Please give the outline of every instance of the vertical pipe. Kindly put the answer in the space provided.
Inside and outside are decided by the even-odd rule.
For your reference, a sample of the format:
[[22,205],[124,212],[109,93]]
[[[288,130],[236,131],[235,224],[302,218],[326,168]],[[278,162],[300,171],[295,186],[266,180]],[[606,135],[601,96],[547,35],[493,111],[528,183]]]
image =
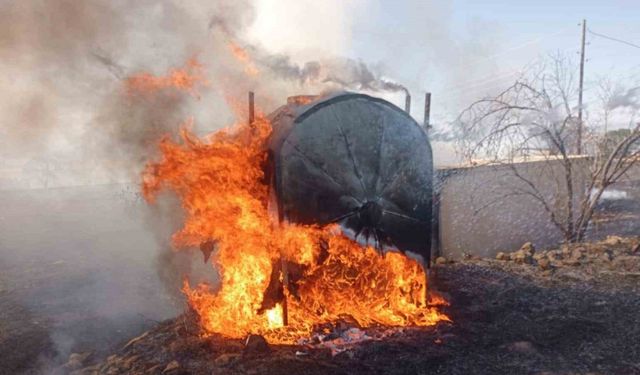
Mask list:
[[425,96],[424,113],[424,121],[423,125],[425,129],[425,130],[429,130],[430,126],[431,127],[430,123],[430,119],[431,99],[431,94],[430,92],[426,92]]
[[[280,249],[280,264],[282,276],[283,299],[282,301],[283,325],[288,327],[288,305],[287,294],[289,290],[289,278],[288,265],[284,256],[282,249]],[[276,204],[278,220],[278,225],[283,227],[284,219],[284,211],[281,200],[278,198],[276,193],[274,191]],[[276,185],[278,184],[277,173],[275,169],[276,162],[273,159],[274,170],[272,170],[272,176],[271,189],[276,189]]]
[[409,92],[407,90],[405,98],[405,111],[408,113],[410,113],[411,105],[411,97]]
[[250,91],[248,94],[249,108],[248,124],[252,127],[255,120],[255,111],[254,96],[254,92]]
[[[429,255],[428,259],[425,259],[424,269],[425,279],[425,288],[424,293],[425,302],[428,306],[431,300],[431,285],[434,274],[431,268],[431,259],[434,255],[433,252],[434,238],[432,238],[433,234],[433,215],[438,213],[433,206],[435,202],[433,199],[435,195],[434,187],[432,179],[430,190],[431,190],[431,207],[429,207],[429,214],[431,221],[429,227],[429,243],[427,244],[429,251]],[[424,122],[422,125],[427,133],[431,127],[430,123],[431,113],[431,92],[424,93]]]
[[283,280],[282,279],[283,289],[283,299],[282,303],[283,323],[284,326],[288,326],[288,307],[287,294],[289,290],[289,279],[288,266],[286,261],[282,253],[280,259],[281,265],[281,269]]

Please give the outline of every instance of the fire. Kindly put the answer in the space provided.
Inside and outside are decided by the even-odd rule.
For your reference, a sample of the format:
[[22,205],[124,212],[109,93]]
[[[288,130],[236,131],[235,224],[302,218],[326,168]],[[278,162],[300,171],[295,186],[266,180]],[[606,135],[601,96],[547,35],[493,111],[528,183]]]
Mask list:
[[128,77],[125,82],[127,92],[131,95],[138,93],[145,94],[149,94],[164,89],[171,88],[186,92],[194,96],[198,97],[197,88],[200,85],[207,85],[208,81],[205,77],[203,65],[194,57],[187,61],[184,67],[180,68],[172,68],[165,76],[156,76],[146,72]]
[[229,49],[234,57],[240,62],[244,65],[244,72],[248,75],[254,77],[258,75],[259,71],[250,57],[247,51],[240,46],[236,43],[232,41],[229,41],[228,44]]
[[[167,137],[160,142],[161,160],[148,164],[143,176],[143,194],[152,203],[160,190],[171,189],[181,200],[185,215],[185,225],[171,237],[176,248],[192,248],[213,240],[216,247],[211,261],[220,274],[220,286],[203,284],[192,286],[185,282],[183,290],[191,306],[198,314],[204,331],[239,338],[251,333],[262,334],[271,343],[291,343],[308,336],[320,324],[347,318],[364,327],[379,324],[391,326],[430,326],[449,318],[437,310],[437,305],[446,303],[443,299],[427,305],[424,296],[426,279],[422,266],[398,252],[381,255],[373,248],[364,248],[342,234],[337,226],[319,227],[278,223],[268,211],[269,186],[264,182],[265,144],[271,132],[271,123],[261,114],[253,126],[237,125],[217,132],[205,139],[197,139],[185,125],[181,133],[181,142],[175,142]],[[281,267],[291,267],[288,274],[299,276],[283,292],[286,298],[270,302],[266,296],[274,277],[284,282]],[[288,325],[284,324],[285,309],[288,317]]]

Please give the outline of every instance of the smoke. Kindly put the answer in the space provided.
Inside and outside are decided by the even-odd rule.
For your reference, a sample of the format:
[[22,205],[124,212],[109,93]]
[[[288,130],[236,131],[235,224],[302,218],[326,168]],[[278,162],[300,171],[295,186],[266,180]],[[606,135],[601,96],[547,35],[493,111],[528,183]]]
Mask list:
[[362,61],[347,58],[335,57],[328,59],[309,61],[299,64],[294,63],[290,56],[282,54],[271,54],[254,46],[249,46],[252,56],[255,56],[257,65],[270,73],[274,78],[296,82],[300,88],[319,86],[325,84],[325,89],[329,88],[376,92],[401,92],[408,93],[408,89],[403,85],[386,78],[381,73]]
[[620,108],[626,108],[634,110],[640,109],[640,96],[637,94],[640,94],[640,87],[634,87],[629,89],[623,90],[619,90],[611,96],[611,97],[608,101],[607,106],[609,110],[614,110]]
[[[59,160],[54,172],[61,185],[95,184],[119,181],[138,183],[144,163],[154,157],[159,139],[167,134],[175,134],[181,123],[190,117],[195,119],[196,132],[201,134],[229,125],[237,115],[244,116],[243,102],[248,90],[256,91],[258,105],[266,112],[283,103],[287,96],[304,92],[313,93],[340,88],[369,91],[396,91],[405,89],[362,60],[341,57],[348,46],[351,17],[344,12],[348,6],[339,1],[327,8],[336,16],[324,18],[333,29],[321,34],[325,26],[307,22],[308,30],[315,30],[312,38],[298,35],[290,37],[310,47],[289,54],[285,35],[276,49],[263,44],[268,39],[256,37],[255,20],[264,23],[264,4],[246,0],[187,1],[67,0],[26,0],[0,2],[0,166],[7,160],[17,160],[18,165],[30,165],[35,160]],[[176,295],[184,274],[212,277],[210,266],[204,266],[200,254],[175,253],[169,244],[170,236],[181,220],[179,206],[169,200],[154,208],[144,209],[140,201],[133,203],[134,210],[125,219],[120,198],[113,198],[111,188],[106,194],[77,197],[71,192],[43,191],[41,199],[44,206],[64,207],[57,218],[74,217],[88,226],[57,225],[56,236],[48,238],[47,246],[34,246],[14,252],[0,252],[3,262],[21,267],[24,258],[42,259],[45,251],[49,262],[56,263],[58,257],[71,260],[82,258],[85,251],[91,255],[78,271],[90,269],[89,276],[82,274],[76,278],[81,286],[54,292],[77,297],[74,301],[116,327],[125,319],[128,327],[141,327],[131,322],[133,311],[141,311],[159,319],[176,310],[170,302],[165,310],[158,307],[160,297],[153,299],[142,298],[160,292],[149,289],[140,297],[139,287],[151,288],[153,272],[170,295]],[[144,73],[159,77],[181,67],[192,57],[203,65],[209,84],[199,86],[194,93],[169,88],[147,95],[126,92],[126,78]],[[54,327],[48,336],[61,360],[79,345],[105,341],[103,351],[109,343],[96,328],[64,329]],[[251,75],[229,46],[233,43],[244,48],[258,71],[258,75]],[[32,233],[43,233],[52,229],[33,208],[28,211],[36,227]],[[105,235],[101,230],[112,223],[122,223],[113,241],[97,244]],[[277,7],[290,5],[292,9],[308,6],[326,8],[312,2],[282,1]],[[32,299],[25,295],[27,307],[38,309],[42,294]],[[76,239],[92,231],[100,232],[90,241]],[[124,230],[128,226],[141,232],[134,235]],[[12,234],[17,228],[2,226],[2,230]],[[131,257],[123,249],[136,246]],[[144,229],[131,223],[144,222]]]
[[[3,156],[24,158],[54,155],[80,156],[75,162],[121,174],[127,169],[126,178],[134,178],[160,136],[175,131],[179,124],[189,116],[194,116],[203,132],[227,125],[233,114],[224,99],[242,100],[249,90],[255,90],[266,111],[272,109],[287,96],[305,91],[312,92],[340,89],[380,92],[406,91],[405,87],[387,78],[379,71],[360,60],[324,54],[322,58],[297,62],[301,56],[316,57],[308,51],[293,57],[282,51],[264,46],[251,28],[256,19],[259,28],[264,26],[264,17],[257,17],[253,2],[224,0],[209,2],[191,1],[187,2],[142,0],[131,3],[123,0],[82,2],[63,0],[54,4],[43,0],[31,0],[20,2],[4,2],[0,7],[0,69],[3,73],[0,110],[3,114],[0,130]],[[169,91],[143,98],[133,98],[123,95],[122,79],[142,71],[161,75],[194,56],[203,63],[212,85],[201,92],[199,99]],[[328,45],[337,45],[338,53],[348,45],[341,40],[348,40],[349,16],[345,15],[345,6],[319,7],[332,10],[331,26],[321,25],[315,28],[325,29]],[[258,77],[249,77],[229,50],[228,43],[236,43],[244,47],[259,69]],[[306,5],[296,2],[280,2],[278,6],[301,10]],[[323,35],[313,35],[313,44],[323,45]],[[259,10],[267,11],[263,3],[258,5]]]

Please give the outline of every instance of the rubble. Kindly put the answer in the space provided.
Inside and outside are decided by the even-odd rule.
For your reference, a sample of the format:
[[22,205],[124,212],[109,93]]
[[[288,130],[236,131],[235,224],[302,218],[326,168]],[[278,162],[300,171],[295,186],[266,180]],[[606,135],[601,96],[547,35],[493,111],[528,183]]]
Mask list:
[[617,236],[610,236],[600,242],[577,244],[563,244],[557,249],[543,250],[536,252],[535,247],[529,242],[525,243],[519,250],[512,252],[498,252],[495,259],[516,264],[537,266],[536,268],[542,271],[554,270],[564,268],[585,267],[589,265],[598,269],[602,272],[616,271],[629,273],[640,272],[640,238],[625,238]]
[[503,252],[498,252],[496,255],[496,259],[504,261],[509,260],[509,255],[507,253]]
[[542,258],[537,261],[538,265],[541,270],[547,270],[550,268],[551,264],[550,260],[547,258]]

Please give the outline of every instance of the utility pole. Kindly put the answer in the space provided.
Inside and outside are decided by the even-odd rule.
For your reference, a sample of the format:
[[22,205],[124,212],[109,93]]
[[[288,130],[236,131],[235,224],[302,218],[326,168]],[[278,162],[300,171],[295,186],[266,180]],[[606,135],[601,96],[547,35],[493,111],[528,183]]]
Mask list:
[[582,26],[581,48],[580,67],[579,77],[578,118],[577,141],[577,153],[582,155],[582,144],[583,122],[582,118],[583,108],[583,89],[584,73],[585,51],[586,20],[583,19]]

